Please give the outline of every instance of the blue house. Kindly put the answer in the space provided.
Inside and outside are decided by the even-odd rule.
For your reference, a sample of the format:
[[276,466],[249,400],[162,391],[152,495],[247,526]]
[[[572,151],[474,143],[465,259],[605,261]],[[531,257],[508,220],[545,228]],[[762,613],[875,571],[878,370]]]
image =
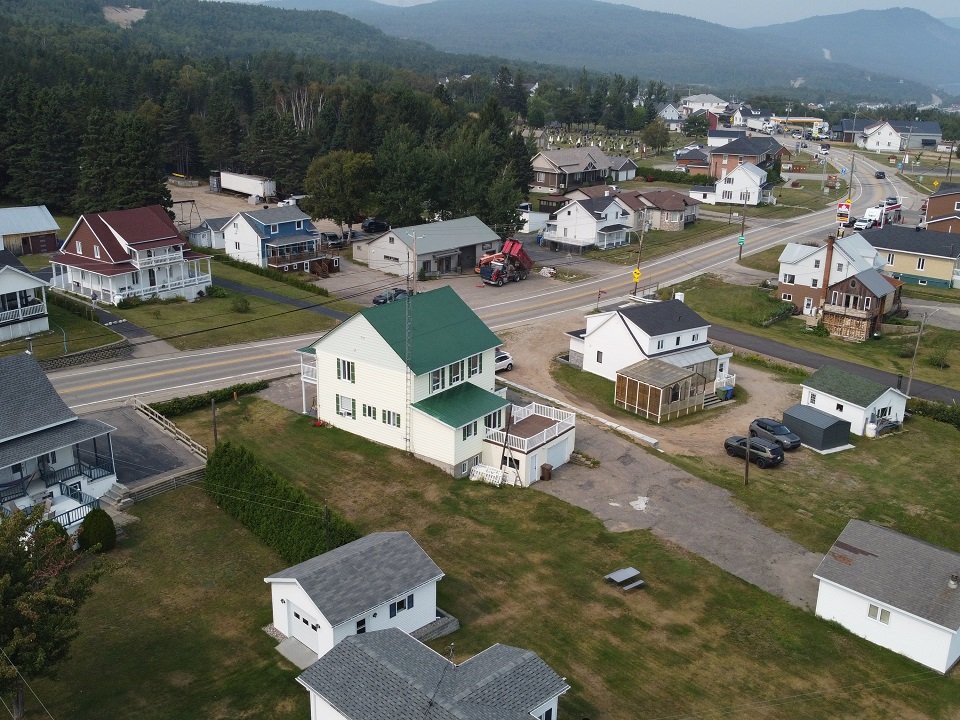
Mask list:
[[238,213],[228,220],[222,229],[224,248],[228,255],[242,261],[285,271],[298,270],[310,271],[310,262],[323,257],[320,235],[313,225],[309,216],[295,206],[285,206]]

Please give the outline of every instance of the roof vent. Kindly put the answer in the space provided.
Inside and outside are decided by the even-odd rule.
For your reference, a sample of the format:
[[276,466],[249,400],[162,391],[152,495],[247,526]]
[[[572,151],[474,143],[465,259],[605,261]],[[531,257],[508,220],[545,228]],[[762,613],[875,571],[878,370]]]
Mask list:
[[951,589],[957,589],[960,584],[960,574],[956,573],[952,573],[948,581],[948,587]]

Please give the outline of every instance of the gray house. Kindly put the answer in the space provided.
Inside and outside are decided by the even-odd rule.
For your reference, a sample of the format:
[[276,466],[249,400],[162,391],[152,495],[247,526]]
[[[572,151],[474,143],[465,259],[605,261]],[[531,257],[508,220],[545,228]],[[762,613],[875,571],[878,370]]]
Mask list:
[[376,237],[366,240],[358,240],[353,243],[353,257],[357,260],[367,263],[370,268],[401,276],[422,272],[429,277],[472,272],[479,258],[488,253],[499,249],[500,236],[475,216],[392,229]]
[[311,720],[374,720],[427,718],[431,720],[521,720],[528,718],[556,720],[559,697],[569,689],[570,685],[531,650],[497,644],[458,664],[397,629],[387,629],[347,638],[303,672],[297,679],[310,693]]

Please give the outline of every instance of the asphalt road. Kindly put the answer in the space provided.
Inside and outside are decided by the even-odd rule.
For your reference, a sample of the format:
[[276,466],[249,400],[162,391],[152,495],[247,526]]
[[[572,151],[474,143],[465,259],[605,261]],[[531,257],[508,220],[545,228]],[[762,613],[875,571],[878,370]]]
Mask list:
[[[167,355],[55,372],[49,376],[68,404],[82,413],[122,404],[137,394],[157,399],[189,394],[250,379],[279,377],[299,371],[299,359],[294,350],[317,338],[313,334]],[[496,329],[549,318],[576,309],[590,308],[603,290],[602,301],[607,303],[633,293],[632,268],[612,266],[558,254],[556,265],[571,269],[588,268],[594,274],[584,281],[566,284],[533,279],[502,288],[487,288],[462,294],[485,322]],[[678,283],[737,260],[739,228],[735,226],[732,234],[700,246],[641,263],[641,287]],[[747,231],[746,256],[786,242],[821,239],[837,227],[832,208],[797,218],[762,223]],[[872,177],[877,164],[858,157],[853,197],[856,208],[871,206],[891,194],[903,195],[906,208],[920,207],[915,193],[893,177],[879,182]],[[803,351],[779,346],[768,348],[769,354],[816,367],[823,363],[809,356],[806,362],[795,359]],[[464,290],[474,290],[475,278],[463,278],[458,281]],[[836,152],[834,162],[849,163],[849,153]],[[927,384],[914,383],[914,392],[927,396]],[[929,397],[941,391],[929,385]]]

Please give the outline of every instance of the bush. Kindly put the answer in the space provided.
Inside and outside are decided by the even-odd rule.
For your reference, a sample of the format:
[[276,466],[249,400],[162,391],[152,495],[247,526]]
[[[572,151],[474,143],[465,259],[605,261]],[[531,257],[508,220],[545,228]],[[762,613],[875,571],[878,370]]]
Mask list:
[[37,534],[48,533],[61,539],[65,539],[69,538],[69,534],[65,528],[60,523],[50,519],[40,521],[37,526],[35,531]]
[[81,551],[108,552],[116,546],[116,530],[113,520],[107,512],[99,508],[94,508],[87,513],[82,522],[77,537],[79,547]]
[[60,294],[55,292],[49,292],[47,295],[47,302],[57,306],[65,310],[86,320],[95,321],[97,320],[96,314],[92,307],[85,303]]
[[235,296],[231,302],[231,307],[234,312],[241,313],[246,313],[250,312],[250,302],[246,297],[240,296]]
[[700,174],[694,175],[690,175],[684,172],[664,170],[652,167],[638,167],[636,173],[637,177],[645,178],[648,182],[659,181],[669,182],[690,185],[711,185],[717,180],[709,175]]
[[122,299],[116,306],[122,309],[130,309],[140,307],[146,305],[164,305],[177,304],[186,302],[186,298],[179,295],[167,298],[160,298],[156,294],[147,299],[135,296]]
[[810,331],[814,336],[821,337],[829,337],[830,333],[827,327],[821,323],[819,323]]
[[219,286],[211,285],[206,292],[206,296],[212,298],[226,298],[228,294],[227,290]]
[[298,563],[359,538],[359,532],[341,515],[315,503],[302,491],[285,478],[265,466],[248,449],[227,442],[219,444],[208,459],[203,487],[218,506],[240,522],[289,563]]
[[266,389],[270,384],[266,381],[256,381],[258,382],[236,384],[228,387],[200,394],[150,404],[151,408],[167,417],[173,417],[209,407],[212,401],[224,402],[232,399],[234,392],[238,396],[248,395]]
[[911,413],[929,418],[944,423],[951,424],[960,431],[960,406],[956,403],[949,404],[912,398],[908,402],[907,408]]
[[199,252],[203,252],[212,256],[214,261],[268,278],[316,295],[329,296],[329,292],[324,288],[305,281],[288,273],[250,263],[237,260],[225,254],[214,254],[202,248],[194,248]]

